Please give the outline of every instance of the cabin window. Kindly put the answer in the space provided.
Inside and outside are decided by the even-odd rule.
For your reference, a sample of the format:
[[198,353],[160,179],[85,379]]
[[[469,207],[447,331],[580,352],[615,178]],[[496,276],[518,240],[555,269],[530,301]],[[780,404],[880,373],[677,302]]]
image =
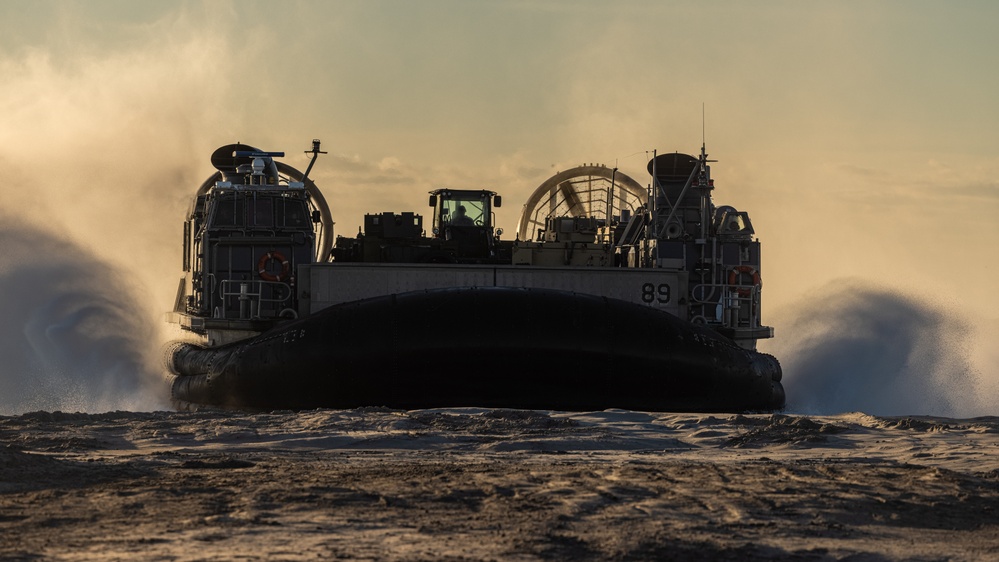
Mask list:
[[250,215],[252,218],[252,226],[263,227],[274,227],[274,221],[273,199],[264,197],[254,197],[250,202]]
[[443,218],[446,223],[455,226],[468,226],[481,225],[485,223],[484,217],[486,210],[486,203],[481,199],[455,199],[444,200]]
[[219,200],[215,210],[214,226],[242,226],[243,220],[243,207],[242,200],[234,198],[227,198]]
[[308,226],[309,222],[309,215],[304,201],[298,200],[285,199],[281,201],[277,208],[278,213],[277,220],[277,225],[291,228],[302,228]]

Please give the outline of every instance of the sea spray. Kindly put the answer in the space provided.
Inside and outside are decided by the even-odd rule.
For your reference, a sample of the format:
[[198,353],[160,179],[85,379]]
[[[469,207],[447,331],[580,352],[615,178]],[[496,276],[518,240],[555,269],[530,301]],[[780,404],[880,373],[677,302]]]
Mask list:
[[164,406],[165,388],[156,365],[157,330],[155,321],[137,297],[138,291],[127,283],[122,272],[98,259],[85,249],[39,227],[21,222],[8,216],[0,216],[0,332],[0,414],[9,415],[35,410],[56,410],[96,412],[120,409],[151,409]]
[[854,411],[883,415],[921,414],[951,416],[964,416],[978,412],[977,377],[970,356],[971,327],[956,315],[914,298],[887,289],[873,287],[856,280],[840,280],[812,292],[816,297],[775,313],[776,338],[765,349],[778,356],[783,364],[788,411],[809,414],[833,414]]

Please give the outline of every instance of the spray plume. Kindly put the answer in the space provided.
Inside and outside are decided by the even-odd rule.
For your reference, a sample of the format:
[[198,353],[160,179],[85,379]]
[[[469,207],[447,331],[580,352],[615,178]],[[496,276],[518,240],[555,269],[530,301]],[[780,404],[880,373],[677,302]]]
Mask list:
[[155,366],[156,354],[152,352],[157,334],[149,314],[138,308],[135,288],[122,281],[120,273],[79,246],[34,227],[4,216],[0,233],[0,246],[6,250],[0,258],[0,317],[4,319],[0,332],[0,355],[3,359],[0,375],[0,414],[9,415],[38,409],[96,412],[120,409],[150,409],[165,406],[166,388]]
[[854,280],[841,280],[813,292],[823,298],[797,303],[783,310],[775,322],[781,332],[769,350],[780,357],[784,368],[788,410],[809,414],[833,414],[855,411],[881,415],[923,414],[949,416],[965,416],[973,413],[981,406],[977,393],[979,378],[964,342],[970,341],[972,330],[969,324],[935,307],[898,293],[869,286]]

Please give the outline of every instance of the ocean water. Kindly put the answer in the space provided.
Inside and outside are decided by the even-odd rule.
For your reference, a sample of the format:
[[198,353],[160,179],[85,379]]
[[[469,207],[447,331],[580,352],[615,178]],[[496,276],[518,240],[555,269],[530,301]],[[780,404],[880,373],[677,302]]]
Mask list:
[[[170,408],[161,357],[161,316],[136,304],[151,301],[127,281],[129,274],[101,261],[85,248],[43,229],[5,217],[0,228],[0,357],[0,416],[35,411],[105,412],[116,410],[143,411]],[[913,297],[853,280],[839,282],[817,291],[823,299],[798,303],[770,317],[779,337],[760,346],[782,361],[788,413],[826,415],[857,411],[875,415],[927,415],[951,417],[994,415],[999,409],[996,384],[975,361],[977,333],[971,323]]]

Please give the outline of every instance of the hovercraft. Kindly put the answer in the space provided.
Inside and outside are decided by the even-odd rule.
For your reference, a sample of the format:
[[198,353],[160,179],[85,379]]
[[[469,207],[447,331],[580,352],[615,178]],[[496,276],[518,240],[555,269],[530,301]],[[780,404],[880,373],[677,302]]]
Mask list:
[[712,205],[713,182],[703,146],[699,158],[677,153],[655,156],[649,163],[651,190],[615,169],[589,164],[559,173],[540,185],[524,206],[515,240],[501,240],[502,230],[494,227],[493,208],[501,206],[501,196],[490,190],[436,189],[428,199],[433,213],[428,233],[421,215],[412,212],[367,214],[357,236],[332,238],[332,215],[318,187],[308,177],[321,147],[315,140],[305,174],[274,159],[284,155],[238,144],[220,147],[211,157],[217,171],[198,188],[184,227],[184,272],[172,317],[196,339],[172,344],[168,359],[173,375],[172,398],[177,407],[214,406],[254,410],[380,407],[412,409],[462,406],[582,411],[615,408],[649,411],[765,411],[784,407],[780,365],[774,357],[756,351],[756,340],[774,335],[760,320],[760,247],[747,213]]

